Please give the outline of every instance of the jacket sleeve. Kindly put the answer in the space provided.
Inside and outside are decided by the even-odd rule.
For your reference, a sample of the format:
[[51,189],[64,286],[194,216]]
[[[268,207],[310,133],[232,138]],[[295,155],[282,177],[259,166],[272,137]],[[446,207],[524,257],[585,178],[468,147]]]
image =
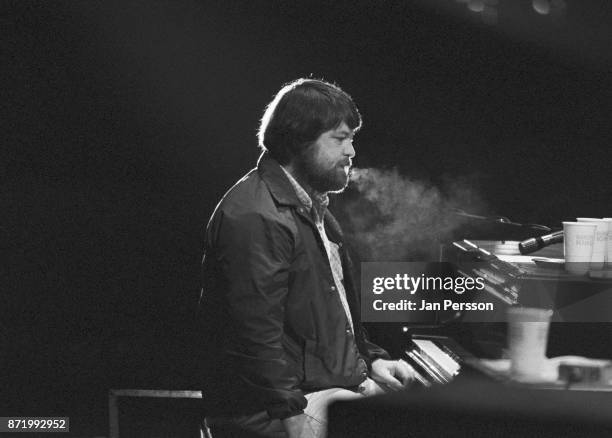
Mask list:
[[298,380],[294,362],[288,360],[283,345],[285,305],[288,292],[289,270],[294,244],[293,234],[287,226],[272,218],[267,218],[258,213],[244,213],[232,216],[229,212],[220,216],[215,232],[215,254],[227,286],[226,297],[233,328],[234,338],[225,352],[237,366],[238,373],[236,377],[265,406],[271,418],[284,418],[301,413],[307,402],[298,386]]
[[374,360],[379,359],[390,359],[390,356],[386,350],[368,340],[366,329],[361,326],[362,338],[360,347],[360,351],[364,357],[369,371],[371,371],[371,365]]

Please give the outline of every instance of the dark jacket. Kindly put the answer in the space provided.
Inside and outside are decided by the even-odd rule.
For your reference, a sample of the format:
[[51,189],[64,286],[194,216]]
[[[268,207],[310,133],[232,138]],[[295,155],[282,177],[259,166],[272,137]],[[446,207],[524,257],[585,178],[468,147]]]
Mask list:
[[300,413],[307,404],[303,392],[332,387],[351,387],[359,384],[366,378],[369,361],[379,357],[388,358],[387,352],[367,341],[360,323],[359,303],[350,259],[343,243],[343,236],[336,220],[327,211],[324,219],[328,238],[339,245],[344,271],[346,292],[355,328],[353,336],[335,286],[329,263],[322,240],[308,211],[299,201],[292,186],[278,163],[264,154],[256,167],[230,189],[218,205],[207,227],[203,265],[203,288],[199,316],[204,331],[201,335],[202,347],[210,367],[202,369],[203,396],[207,415],[246,414],[266,410],[272,418],[283,418]]

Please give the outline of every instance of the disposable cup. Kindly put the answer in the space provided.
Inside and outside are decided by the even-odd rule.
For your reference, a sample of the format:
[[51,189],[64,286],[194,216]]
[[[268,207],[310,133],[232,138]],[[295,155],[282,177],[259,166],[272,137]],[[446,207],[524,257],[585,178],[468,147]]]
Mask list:
[[543,309],[516,307],[510,307],[508,311],[508,346],[511,363],[510,371],[512,379],[525,382],[534,381],[540,381],[547,378],[549,371],[547,364],[546,351],[550,321],[552,310]]
[[594,238],[593,249],[589,266],[592,269],[603,269],[607,250],[607,242],[609,227],[609,222],[604,219],[594,218],[577,218],[577,221],[581,223],[592,223],[596,225],[596,228]]
[[565,270],[571,273],[582,275],[588,272],[593,250],[595,232],[597,227],[595,223],[581,222],[563,222],[564,236],[564,244]]

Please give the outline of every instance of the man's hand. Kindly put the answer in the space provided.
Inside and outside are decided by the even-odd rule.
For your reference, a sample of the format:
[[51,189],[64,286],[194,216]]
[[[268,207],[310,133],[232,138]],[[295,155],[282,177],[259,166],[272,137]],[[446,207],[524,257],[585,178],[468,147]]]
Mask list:
[[371,378],[379,384],[384,385],[393,390],[400,390],[405,388],[413,382],[414,378],[414,370],[408,363],[402,360],[398,360],[394,361],[381,359],[376,359],[371,365]]

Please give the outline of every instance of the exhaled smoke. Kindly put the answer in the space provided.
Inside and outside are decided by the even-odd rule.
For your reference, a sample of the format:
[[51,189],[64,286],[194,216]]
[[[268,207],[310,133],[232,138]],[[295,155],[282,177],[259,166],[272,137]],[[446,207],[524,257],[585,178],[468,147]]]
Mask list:
[[[359,169],[352,169],[350,189],[342,208],[344,218],[348,223],[347,231],[351,233],[364,260],[378,261],[427,260],[436,260],[440,242],[448,242],[462,222],[461,218],[452,212],[457,208],[474,212],[482,209],[482,203],[479,197],[466,179],[445,183],[439,188],[427,183],[411,180],[399,174],[398,170]],[[349,192],[356,192],[357,196],[351,196]]]

